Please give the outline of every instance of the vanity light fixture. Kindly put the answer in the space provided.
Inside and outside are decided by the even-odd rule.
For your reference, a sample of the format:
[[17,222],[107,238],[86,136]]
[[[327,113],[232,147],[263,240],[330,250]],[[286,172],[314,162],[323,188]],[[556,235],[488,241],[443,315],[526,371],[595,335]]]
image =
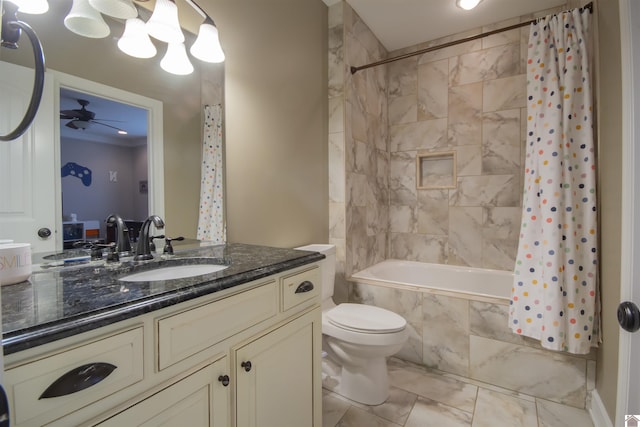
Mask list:
[[71,9],[64,20],[64,25],[71,31],[79,35],[90,38],[103,38],[109,35],[110,28],[103,18],[101,14],[89,4],[88,0],[73,0],[73,4]]
[[102,13],[115,18],[126,19],[134,18],[138,16],[138,12],[132,0],[89,0],[89,4],[95,9]]
[[460,8],[466,10],[471,10],[475,8],[482,0],[456,0],[456,5]]
[[128,55],[139,58],[150,58],[155,56],[157,52],[157,49],[150,39],[145,27],[145,23],[140,19],[136,17],[136,18],[127,19],[124,32],[121,38],[118,40],[117,45],[120,50]]
[[18,11],[22,13],[33,14],[43,14],[48,11],[49,7],[47,0],[8,0],[13,2],[18,7]]
[[174,0],[157,0],[151,17],[146,24],[146,30],[151,37],[169,44],[174,43],[179,43],[184,42],[185,38],[182,32],[178,18],[178,10]]
[[167,49],[166,53],[160,63],[161,68],[170,73],[180,75],[186,75],[190,74],[194,71],[194,67],[189,60],[186,51],[185,43],[179,42],[177,43],[169,43]]
[[196,40],[190,49],[191,54],[195,57],[205,62],[216,63],[222,62],[225,60],[225,56],[219,41],[219,37],[217,28],[211,18],[207,16],[204,21],[200,26],[198,36]]
[[[177,6],[174,0],[156,0],[153,12],[146,24],[138,16],[138,10],[133,0],[73,0],[73,6],[64,21],[67,28],[75,33],[86,37],[101,38],[109,35],[110,29],[103,19],[101,13],[119,19],[126,19],[125,29],[117,44],[119,49],[128,55],[139,58],[149,58],[155,56],[157,52],[156,47],[149,37],[150,36],[167,44],[167,50],[160,67],[171,73],[182,75],[193,73],[193,66],[189,60],[184,43],[185,37],[180,25]],[[190,53],[196,58],[204,62],[219,63],[226,59],[220,43],[218,30],[214,22],[201,7],[192,0],[183,0],[204,18],[195,41],[190,49]],[[14,0],[24,2],[45,0]],[[149,0],[135,0],[143,3]]]

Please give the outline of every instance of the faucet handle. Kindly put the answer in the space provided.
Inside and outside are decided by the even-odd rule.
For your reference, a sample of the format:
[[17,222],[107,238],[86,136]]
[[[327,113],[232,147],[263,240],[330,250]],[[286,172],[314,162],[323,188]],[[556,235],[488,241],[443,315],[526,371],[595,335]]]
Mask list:
[[173,246],[172,246],[171,242],[174,241],[183,241],[184,237],[183,236],[179,236],[179,237],[172,238],[166,237],[165,240],[165,244],[164,248],[163,253],[168,254],[173,254],[174,252]]
[[160,239],[165,238],[165,235],[160,235],[156,236],[149,236],[149,245],[150,251],[155,251],[156,249],[155,244],[153,240],[156,239]]

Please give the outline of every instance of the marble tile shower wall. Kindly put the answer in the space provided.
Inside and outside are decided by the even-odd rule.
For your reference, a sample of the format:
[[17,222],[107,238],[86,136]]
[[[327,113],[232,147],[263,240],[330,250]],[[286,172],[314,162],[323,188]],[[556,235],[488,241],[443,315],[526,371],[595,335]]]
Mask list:
[[387,57],[387,52],[367,26],[345,1],[329,7],[329,111],[330,241],[336,245],[338,262],[335,300],[346,301],[345,272],[349,274],[386,259],[388,253],[389,193],[388,181],[389,173],[387,94],[387,72],[385,67],[377,67],[352,75],[349,70],[349,65],[367,63]]
[[[524,68],[528,28],[518,29],[402,60],[389,65],[388,107],[389,111],[390,191],[390,257],[394,258],[506,270],[513,269],[520,226],[524,135],[526,131],[526,77]],[[457,181],[454,189],[416,189],[416,153],[421,152],[442,152],[451,150],[457,153]],[[465,35],[457,35],[429,43],[438,44]],[[506,26],[521,21],[517,18],[497,25]]]

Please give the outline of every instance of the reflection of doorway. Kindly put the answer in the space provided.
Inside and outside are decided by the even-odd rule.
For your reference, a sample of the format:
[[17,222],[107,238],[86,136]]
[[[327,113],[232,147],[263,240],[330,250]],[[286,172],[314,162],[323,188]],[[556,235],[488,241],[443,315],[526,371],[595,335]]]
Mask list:
[[[145,109],[64,88],[60,88],[60,152],[63,232],[66,247],[74,239],[106,239],[107,233],[104,221],[109,214],[119,214],[123,219],[136,223],[142,221],[148,216],[148,184],[147,143],[148,113]],[[74,235],[68,234],[66,230],[75,230]],[[126,134],[117,132],[126,130]]]

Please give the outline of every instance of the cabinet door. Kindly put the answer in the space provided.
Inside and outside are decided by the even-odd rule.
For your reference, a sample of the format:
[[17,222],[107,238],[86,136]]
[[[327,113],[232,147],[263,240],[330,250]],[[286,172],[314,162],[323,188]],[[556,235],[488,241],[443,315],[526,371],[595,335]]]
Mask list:
[[137,404],[99,424],[102,427],[110,426],[117,427],[146,426],[144,427],[159,426],[211,427],[227,427],[229,423],[229,407],[230,403],[228,382],[219,381],[220,376],[228,375],[228,366],[226,356]]
[[320,311],[316,309],[251,342],[235,351],[235,361],[237,373],[236,407],[237,427],[301,427],[321,425],[321,376],[320,372],[321,344],[321,334]]

